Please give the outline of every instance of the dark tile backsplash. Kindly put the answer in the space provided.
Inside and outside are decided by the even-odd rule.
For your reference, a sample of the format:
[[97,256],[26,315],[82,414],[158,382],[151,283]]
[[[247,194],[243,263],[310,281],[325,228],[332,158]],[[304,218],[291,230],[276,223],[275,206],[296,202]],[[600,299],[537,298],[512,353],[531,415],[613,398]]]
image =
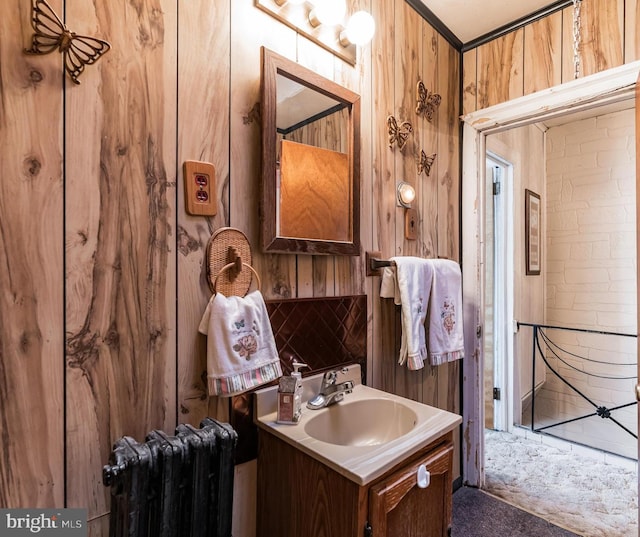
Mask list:
[[[366,354],[367,310],[366,295],[334,297],[278,300],[269,300],[266,304],[282,366],[283,374],[288,375],[292,370],[292,363],[295,358],[307,364],[310,367],[301,369],[301,374],[305,376],[352,363],[360,364],[362,371],[362,383],[366,381]],[[257,453],[257,429],[253,422],[252,401],[251,392],[232,397],[230,413],[230,423],[238,433],[238,444],[236,454],[236,463],[238,464],[255,458]]]

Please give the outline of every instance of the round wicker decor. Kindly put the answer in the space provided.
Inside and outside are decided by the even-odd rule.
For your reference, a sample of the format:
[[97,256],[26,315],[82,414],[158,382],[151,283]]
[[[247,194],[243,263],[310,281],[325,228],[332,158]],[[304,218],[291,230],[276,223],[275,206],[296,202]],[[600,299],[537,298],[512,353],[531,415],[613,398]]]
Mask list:
[[219,292],[226,296],[244,296],[249,291],[253,277],[253,272],[245,267],[238,274],[234,267],[220,272],[225,266],[236,261],[236,255],[240,257],[242,263],[252,265],[251,247],[245,234],[235,228],[227,227],[218,229],[212,235],[207,246],[207,278],[211,292]]

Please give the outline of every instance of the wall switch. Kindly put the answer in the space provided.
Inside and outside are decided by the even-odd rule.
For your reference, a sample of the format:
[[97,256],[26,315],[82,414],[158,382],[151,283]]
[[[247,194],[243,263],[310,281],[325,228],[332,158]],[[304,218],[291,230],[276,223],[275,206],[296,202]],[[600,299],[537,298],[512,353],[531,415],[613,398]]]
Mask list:
[[215,179],[215,170],[213,164],[205,162],[195,161],[185,161],[183,167],[183,177],[185,189],[185,209],[188,214],[202,216],[212,216],[217,214],[216,184]]
[[413,240],[417,239],[418,229],[418,219],[417,210],[409,208],[405,210],[405,238],[408,240]]

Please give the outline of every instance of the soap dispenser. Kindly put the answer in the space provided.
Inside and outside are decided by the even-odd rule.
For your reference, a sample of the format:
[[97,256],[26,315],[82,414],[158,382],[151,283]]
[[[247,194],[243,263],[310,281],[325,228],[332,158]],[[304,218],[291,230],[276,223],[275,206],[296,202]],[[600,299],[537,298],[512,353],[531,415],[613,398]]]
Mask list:
[[303,367],[309,367],[305,364],[294,360],[292,364],[294,370],[290,376],[281,377],[279,381],[277,415],[277,423],[286,424],[297,424],[300,420],[302,409],[302,387],[301,374],[298,370]]

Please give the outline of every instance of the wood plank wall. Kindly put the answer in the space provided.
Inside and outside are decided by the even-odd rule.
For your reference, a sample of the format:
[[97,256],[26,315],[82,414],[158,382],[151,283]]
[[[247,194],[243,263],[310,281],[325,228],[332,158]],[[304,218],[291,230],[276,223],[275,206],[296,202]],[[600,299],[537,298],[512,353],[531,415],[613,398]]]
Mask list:
[[[563,83],[574,79],[573,23],[573,7],[567,7],[533,23],[463,53],[463,112],[468,113]],[[636,0],[583,0],[581,10],[580,76],[585,76],[640,59],[640,35],[638,28],[640,17],[640,2]]]
[[[362,177],[361,220],[363,250],[381,250],[383,257],[406,254],[457,258],[459,221],[458,53],[402,0],[350,0],[351,10],[365,8],[375,15],[379,32],[354,69],[254,7],[254,0],[98,2],[50,0],[71,30],[109,40],[112,50],[82,74],[79,87],[63,76],[61,55],[27,56],[21,52],[30,44],[30,1],[8,0],[0,4],[0,313],[0,507],[88,507],[91,535],[106,535],[109,491],[101,485],[101,470],[115,439],[126,434],[141,440],[150,429],[172,430],[179,421],[197,424],[204,415],[224,415],[224,404],[205,395],[205,340],[196,330],[210,295],[203,264],[207,240],[213,231],[228,224],[245,232],[254,246],[254,265],[261,275],[266,298],[368,294],[369,311],[368,350],[370,383],[459,412],[458,366],[452,365],[411,374],[396,365],[397,308],[384,306],[378,296],[379,277],[365,277],[364,257],[264,255],[259,252],[258,203],[260,172],[259,71],[260,46],[266,46],[360,93],[362,100]],[[185,160],[209,160],[216,167],[218,214],[208,219],[185,214],[181,165]],[[395,204],[396,180],[410,180],[418,190],[419,239],[411,242],[403,239],[404,214]],[[387,146],[386,116],[391,115],[414,122],[414,135],[404,154]],[[432,124],[414,115],[417,79],[444,97]],[[417,175],[416,157],[420,150],[438,155],[429,177]],[[239,480],[239,497],[252,498],[251,480]],[[250,524],[233,534],[251,535]]]
[[[209,234],[227,224],[244,230],[253,246],[260,244],[257,214],[260,176],[259,71],[260,46],[267,46],[358,92],[362,98],[362,250],[379,250],[385,258],[395,255],[459,256],[459,54],[402,0],[351,0],[351,7],[371,10],[379,30],[354,69],[254,7],[253,0],[196,0],[186,3],[163,0],[140,0],[135,3],[95,3],[70,0],[49,1],[73,31],[110,40],[113,48],[96,65],[88,66],[78,87],[62,76],[60,55],[25,56],[31,35],[29,1],[8,0],[0,4],[0,341],[0,507],[83,506],[89,509],[91,535],[106,535],[108,496],[99,476],[113,441],[124,433],[141,439],[152,428],[172,429],[178,421],[198,424],[202,416],[223,414],[224,405],[205,396],[205,340],[196,331],[210,294],[202,262]],[[364,257],[265,255],[253,249],[266,298],[367,294],[369,299],[369,381],[373,385],[459,412],[458,363],[411,373],[395,364],[399,337],[397,308],[378,298],[379,277],[365,277]],[[567,37],[569,8],[464,55],[464,112],[566,81],[572,52]],[[639,0],[583,0],[584,50],[584,74],[638,59]],[[183,208],[182,162],[187,159],[212,161],[217,171],[218,214],[210,219],[187,216]],[[396,181],[409,180],[418,190],[418,240],[409,242],[403,237],[404,211],[395,204]],[[404,153],[387,145],[386,117],[390,114],[414,124],[414,133]],[[432,123],[414,115],[417,80],[444,98]],[[438,155],[429,176],[417,175],[416,160],[420,150]],[[252,498],[251,478],[239,481],[239,497]],[[252,535],[249,523],[237,535]]]
[[[62,101],[62,82],[59,65],[22,55],[22,49],[28,46],[30,5],[16,0],[4,3],[0,9],[0,33],[2,41],[0,48],[0,152],[0,437],[2,441],[0,463],[0,506],[44,505],[58,506],[64,504],[64,435],[63,402],[64,352],[63,231],[64,213]],[[58,10],[62,3],[56,0],[51,3]]]

